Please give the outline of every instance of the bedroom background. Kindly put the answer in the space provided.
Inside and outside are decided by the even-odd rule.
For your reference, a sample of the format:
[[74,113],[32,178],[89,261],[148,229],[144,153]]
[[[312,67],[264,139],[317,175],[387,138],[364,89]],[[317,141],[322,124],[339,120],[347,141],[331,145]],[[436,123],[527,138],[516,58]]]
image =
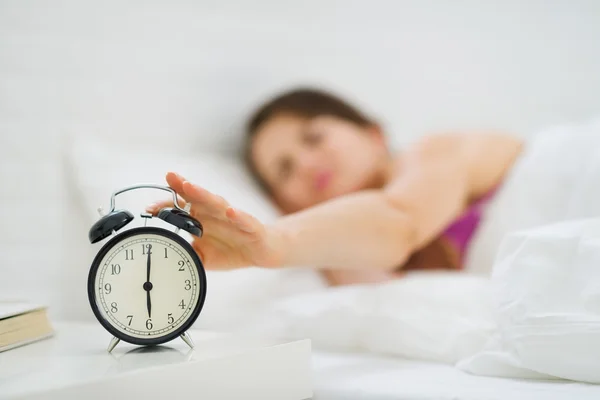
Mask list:
[[[393,146],[401,146],[427,132],[439,130],[506,130],[526,136],[542,128],[593,117],[600,111],[600,4],[593,0],[548,2],[538,1],[333,1],[171,1],[89,2],[62,0],[52,2],[7,0],[0,3],[0,158],[2,185],[0,240],[0,296],[24,298],[47,303],[56,318],[92,319],[85,295],[85,281],[94,248],[87,241],[87,230],[97,216],[96,207],[105,206],[113,189],[151,179],[160,183],[167,168],[185,171],[239,205],[265,219],[274,215],[236,163],[244,117],[261,101],[277,91],[298,84],[320,85],[347,96],[383,122]],[[317,278],[302,271],[286,271],[284,275],[252,270],[211,275],[206,316],[197,323],[220,326],[275,296],[320,287]],[[141,211],[152,193],[130,198],[124,203]]]

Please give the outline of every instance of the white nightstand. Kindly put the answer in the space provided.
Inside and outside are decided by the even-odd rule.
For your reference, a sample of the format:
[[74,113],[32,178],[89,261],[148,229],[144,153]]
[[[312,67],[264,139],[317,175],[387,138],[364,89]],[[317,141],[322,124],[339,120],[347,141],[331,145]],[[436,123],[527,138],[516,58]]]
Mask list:
[[7,399],[159,399],[219,399],[302,400],[312,398],[311,347],[309,340],[290,341],[266,338],[233,336],[194,330],[188,331],[195,343],[195,349],[191,349],[180,339],[152,348],[145,348],[122,342],[110,353],[106,352],[111,336],[98,324],[55,324],[56,335],[52,338],[0,353],[0,399]]

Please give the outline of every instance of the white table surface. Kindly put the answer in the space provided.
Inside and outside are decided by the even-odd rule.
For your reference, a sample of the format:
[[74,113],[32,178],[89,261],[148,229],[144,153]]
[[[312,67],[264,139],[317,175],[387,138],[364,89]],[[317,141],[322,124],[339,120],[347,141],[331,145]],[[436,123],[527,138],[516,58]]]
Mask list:
[[107,346],[112,336],[98,324],[54,323],[56,334],[52,338],[0,353],[0,399],[74,399],[169,398],[174,396],[178,399],[254,399],[301,400],[312,398],[311,347],[309,340],[289,340],[270,338],[245,337],[194,330],[187,331],[196,343],[192,350],[180,338],[160,346],[148,348],[129,344],[121,341],[111,353],[107,353]]

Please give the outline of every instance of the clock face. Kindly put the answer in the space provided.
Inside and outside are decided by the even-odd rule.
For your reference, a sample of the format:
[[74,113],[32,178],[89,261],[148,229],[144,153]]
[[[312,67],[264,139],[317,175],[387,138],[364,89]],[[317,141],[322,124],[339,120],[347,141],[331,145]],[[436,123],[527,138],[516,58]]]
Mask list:
[[105,327],[119,338],[133,343],[144,344],[161,343],[181,334],[192,324],[197,317],[203,304],[206,290],[204,270],[197,255],[189,244],[177,234],[163,229],[148,227],[131,229],[115,237],[102,248],[92,266],[88,283],[88,289],[95,314]]

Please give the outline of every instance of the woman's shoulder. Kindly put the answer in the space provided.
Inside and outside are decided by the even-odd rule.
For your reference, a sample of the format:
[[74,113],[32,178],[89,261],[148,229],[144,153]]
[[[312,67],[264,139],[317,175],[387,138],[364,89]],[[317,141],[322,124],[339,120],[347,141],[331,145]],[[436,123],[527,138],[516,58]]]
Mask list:
[[524,145],[523,139],[514,134],[491,132],[442,132],[425,134],[393,153],[393,170],[392,179],[396,179],[415,169],[426,168],[431,165],[440,165],[443,169],[448,171],[463,168],[467,170],[466,174],[471,178],[474,189],[477,193],[499,182],[508,171],[521,153]]
[[405,161],[434,162],[441,159],[471,157],[483,153],[491,152],[489,151],[511,154],[520,154],[525,142],[520,136],[514,134],[482,131],[483,132],[450,132],[428,133],[421,136],[410,142],[401,148],[393,151],[392,156],[395,164],[400,164]]
[[474,132],[441,132],[425,133],[406,145],[404,148],[396,153],[394,157],[400,157],[404,154],[429,154],[442,153],[447,154],[453,151],[459,151],[466,148],[500,146],[501,148],[514,149],[518,149],[522,147],[524,140],[516,134],[502,132],[488,131],[478,131]]

